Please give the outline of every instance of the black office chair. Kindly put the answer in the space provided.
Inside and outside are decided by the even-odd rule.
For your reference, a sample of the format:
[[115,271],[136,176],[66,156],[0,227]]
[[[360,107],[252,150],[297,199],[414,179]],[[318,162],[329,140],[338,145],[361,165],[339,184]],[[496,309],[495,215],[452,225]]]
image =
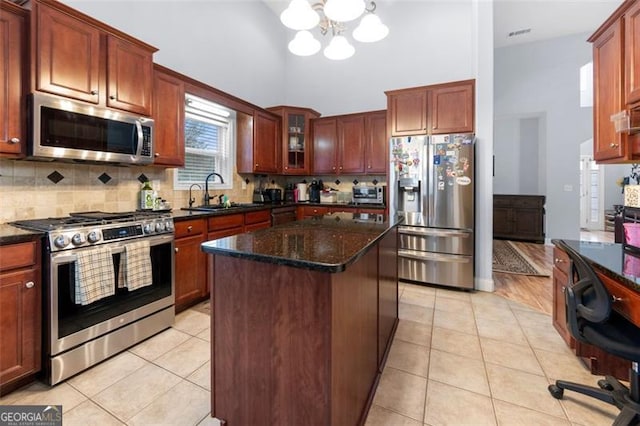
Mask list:
[[[569,275],[569,283],[565,288],[565,298],[568,329],[575,339],[598,347],[611,354],[632,361],[632,367],[629,371],[630,389],[610,375],[598,382],[598,388],[560,380],[547,387],[552,396],[561,400],[565,389],[581,393],[616,406],[621,410],[613,425],[640,425],[640,377],[638,366],[640,359],[640,329],[612,309],[613,300],[609,292],[590,265],[582,256],[561,239],[554,243],[567,253],[572,261],[572,269]],[[577,275],[578,281],[573,283],[573,275]]]

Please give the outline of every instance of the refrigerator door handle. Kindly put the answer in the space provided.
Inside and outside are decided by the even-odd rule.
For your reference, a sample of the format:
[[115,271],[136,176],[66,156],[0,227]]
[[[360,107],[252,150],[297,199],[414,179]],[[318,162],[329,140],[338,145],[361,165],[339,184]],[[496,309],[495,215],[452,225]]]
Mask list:
[[398,250],[398,256],[411,259],[426,261],[434,261],[454,263],[468,263],[471,261],[471,257],[467,256],[454,255],[439,253],[428,252],[424,252],[409,250]]
[[444,237],[451,236],[467,238],[471,236],[472,232],[453,230],[448,230],[428,228],[399,227],[397,231],[401,234],[419,236],[433,236]]

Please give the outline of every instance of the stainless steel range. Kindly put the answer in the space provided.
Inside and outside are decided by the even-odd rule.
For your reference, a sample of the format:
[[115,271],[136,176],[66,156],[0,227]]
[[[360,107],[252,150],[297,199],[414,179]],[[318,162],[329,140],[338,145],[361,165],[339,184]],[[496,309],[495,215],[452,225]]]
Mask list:
[[174,320],[174,248],[173,221],[170,214],[151,212],[112,213],[96,212],[73,213],[68,217],[17,221],[11,223],[18,227],[47,232],[43,260],[44,305],[43,326],[43,365],[48,383],[54,385],[119,352],[171,326]]

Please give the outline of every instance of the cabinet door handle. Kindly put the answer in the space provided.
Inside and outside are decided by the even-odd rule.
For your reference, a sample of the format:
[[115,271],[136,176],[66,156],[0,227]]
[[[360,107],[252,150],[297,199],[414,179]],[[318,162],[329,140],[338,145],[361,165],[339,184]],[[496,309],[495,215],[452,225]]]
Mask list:
[[614,143],[610,143],[610,147],[613,148],[617,148],[618,146],[618,144]]
[[157,152],[153,155],[156,157],[159,157],[160,155],[161,154]]
[[26,288],[33,288],[35,284],[34,283],[33,281],[30,281],[25,284]]
[[193,230],[193,226],[189,225],[191,226],[188,226],[187,231],[190,232]]
[[16,137],[12,138],[9,141],[10,144],[16,144],[20,143],[20,139]]
[[96,90],[91,90],[90,94],[95,96],[96,95],[98,94],[98,91]]
[[624,300],[623,298],[615,296],[616,295],[612,295],[612,302],[620,302]]
[[564,260],[559,258],[555,258],[554,261],[556,263],[563,263],[564,261]]
[[257,163],[256,162],[255,167],[258,167],[260,165]]
[[179,248],[175,247],[177,248],[174,248],[174,252],[177,253],[179,252]]
[[109,97],[110,100],[114,100],[117,98],[113,95],[112,95],[110,96]]

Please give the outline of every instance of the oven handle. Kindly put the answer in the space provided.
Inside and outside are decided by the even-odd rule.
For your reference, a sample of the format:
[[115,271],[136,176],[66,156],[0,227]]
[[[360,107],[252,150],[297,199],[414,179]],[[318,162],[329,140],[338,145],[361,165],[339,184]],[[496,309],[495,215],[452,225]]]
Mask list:
[[[51,257],[52,263],[59,264],[74,262],[77,260],[77,256],[71,252],[61,252],[59,253],[54,253]],[[166,235],[160,235],[148,238],[151,247],[168,243],[173,243],[174,239],[173,234],[168,234]],[[118,254],[123,253],[127,244],[136,240],[125,240],[125,241],[110,243],[109,245],[112,251],[112,254]],[[92,246],[80,249],[81,250],[90,249],[96,247],[100,247],[100,245],[96,246]]]
[[458,237],[467,238],[471,235],[471,232],[453,230],[437,229],[433,228],[413,227],[403,227],[399,227],[398,232],[405,235],[424,236],[454,237]]

